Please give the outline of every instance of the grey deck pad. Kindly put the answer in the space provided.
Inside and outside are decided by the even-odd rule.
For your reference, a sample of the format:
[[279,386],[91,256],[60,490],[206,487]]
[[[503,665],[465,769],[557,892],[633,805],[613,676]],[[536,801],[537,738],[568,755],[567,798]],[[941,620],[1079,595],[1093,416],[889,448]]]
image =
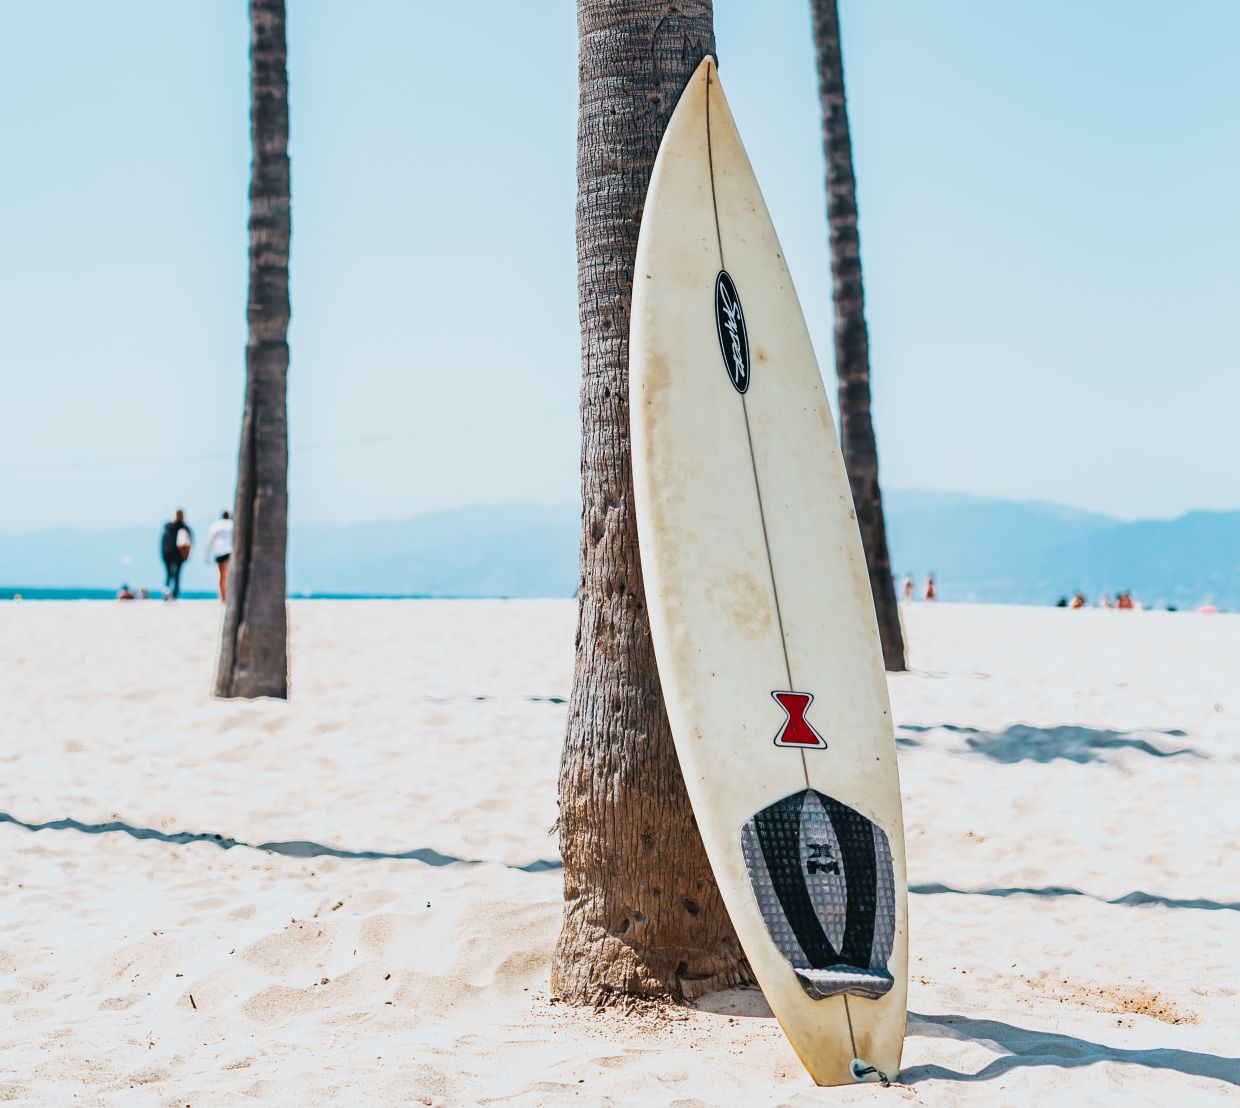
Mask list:
[[894,881],[889,843],[885,832],[861,813],[811,788],[781,799],[756,814],[741,829],[741,847],[754,893],[771,939],[791,965],[807,995],[817,999],[846,993],[871,998],[883,996],[894,984],[887,967],[893,944],[895,921]]

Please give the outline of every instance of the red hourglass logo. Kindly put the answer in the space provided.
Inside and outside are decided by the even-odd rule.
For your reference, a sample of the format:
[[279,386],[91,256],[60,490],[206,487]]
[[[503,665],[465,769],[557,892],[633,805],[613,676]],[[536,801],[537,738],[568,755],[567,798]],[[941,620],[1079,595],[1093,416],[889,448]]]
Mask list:
[[820,749],[825,749],[828,744],[804,717],[814,698],[812,694],[798,692],[774,691],[771,695],[780,704],[787,716],[774,740],[774,744],[779,746]]

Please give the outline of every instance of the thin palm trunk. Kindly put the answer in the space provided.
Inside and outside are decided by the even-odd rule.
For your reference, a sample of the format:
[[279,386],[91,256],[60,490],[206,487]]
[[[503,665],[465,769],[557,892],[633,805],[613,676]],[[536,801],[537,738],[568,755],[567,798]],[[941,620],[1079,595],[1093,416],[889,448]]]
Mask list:
[[702,847],[671,738],[650,640],[634,517],[629,446],[628,335],[634,259],[642,209],[653,162],[671,111],[701,58],[715,49],[711,2],[667,4],[660,0],[578,0],[580,100],[579,104],[577,240],[582,362],[582,523],[576,663],[560,775],[560,847],[564,862],[565,913],[553,963],[552,988],[560,998],[579,1004],[601,1004],[631,996],[682,998],[752,980]]
[[235,508],[234,552],[230,561],[228,591],[215,684],[215,695],[226,697],[287,697],[288,679],[285,563],[287,527],[287,420],[286,387],[288,364],[290,205],[285,15],[284,0],[250,0],[251,40],[251,119],[252,161],[250,191],[247,374]]
[[876,441],[872,422],[868,333],[865,320],[855,181],[845,95],[837,0],[811,0],[822,118],[835,324],[835,351],[843,456],[849,477],[868,568],[886,669],[895,672],[905,670],[905,652],[888,550],[879,479]]

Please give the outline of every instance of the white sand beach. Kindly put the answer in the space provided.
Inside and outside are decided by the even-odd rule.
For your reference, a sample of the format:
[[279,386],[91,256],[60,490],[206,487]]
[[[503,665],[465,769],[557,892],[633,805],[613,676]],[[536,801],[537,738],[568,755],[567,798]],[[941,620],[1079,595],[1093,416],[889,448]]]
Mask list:
[[[695,1010],[662,1007],[596,1014],[551,1002],[547,975],[560,912],[555,781],[572,665],[572,602],[292,602],[292,701],[214,702],[208,694],[219,608],[212,603],[29,603],[0,605],[0,880],[0,1098],[24,1104],[356,1104],[687,1105],[1200,1103],[1240,1101],[1240,691],[1240,616],[913,605],[905,612],[914,671],[891,680],[908,829],[912,975],[905,1066],[899,1087],[814,1088],[754,989],[710,996]],[[311,856],[312,843],[343,854]]]

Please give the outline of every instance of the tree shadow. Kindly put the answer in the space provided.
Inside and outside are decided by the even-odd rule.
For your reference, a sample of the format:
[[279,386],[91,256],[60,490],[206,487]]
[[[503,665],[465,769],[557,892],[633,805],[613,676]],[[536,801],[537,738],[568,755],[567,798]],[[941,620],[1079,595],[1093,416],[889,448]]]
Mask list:
[[511,698],[482,694],[462,697],[454,696],[437,696],[427,694],[423,699],[440,704],[448,704],[455,703],[465,700],[472,702],[488,702],[517,699],[533,703],[548,703],[554,705],[563,705],[567,703],[567,699],[561,696],[549,695],[537,695]]
[[1008,1053],[996,1058],[976,1073],[962,1073],[943,1066],[928,1064],[914,1066],[902,1071],[899,1081],[910,1084],[931,1080],[973,1082],[992,1080],[1021,1067],[1052,1066],[1068,1069],[1110,1061],[1219,1080],[1240,1087],[1240,1058],[1170,1048],[1138,1049],[1117,1048],[1064,1034],[1038,1031],[988,1019],[974,1019],[957,1015],[926,1015],[909,1012],[908,1033],[912,1035],[983,1042]]
[[1240,911],[1240,902],[1221,902],[1202,898],[1184,899],[1167,897],[1135,890],[1120,897],[1108,899],[1068,886],[1024,887],[1008,887],[984,889],[960,889],[939,883],[924,883],[909,886],[909,893],[924,895],[950,894],[954,895],[1004,897],[1026,895],[1041,897],[1084,897],[1110,905],[1133,906],[1152,904],[1174,908],[1209,910],[1229,910]]
[[[218,834],[185,832],[167,833],[151,828],[143,828],[119,821],[97,824],[84,823],[70,818],[40,823],[30,823],[0,811],[0,824],[8,823],[31,831],[71,831],[91,835],[122,833],[139,840],[152,840],[178,845],[200,842],[211,844],[225,850],[239,848],[262,851],[295,858],[330,857],[363,860],[412,860],[436,867],[456,864],[467,865],[487,864],[486,860],[465,858],[444,854],[432,848],[416,848],[399,852],[341,849],[306,840],[280,841],[253,844]],[[508,868],[530,873],[563,869],[560,859],[538,859],[527,864],[495,863]]]
[[[940,730],[962,735],[967,749],[1003,764],[1014,764],[1026,760],[1044,764],[1060,759],[1082,764],[1107,761],[1106,755],[1114,750],[1131,749],[1159,758],[1184,757],[1205,758],[1200,752],[1186,747],[1166,749],[1146,736],[1180,738],[1186,737],[1186,733],[1180,729],[1124,731],[1069,725],[1046,727],[1015,724],[1001,731],[990,731],[977,728],[948,724],[936,726],[901,724],[898,730],[918,734]],[[917,744],[918,740],[903,740],[898,737],[900,745]]]

